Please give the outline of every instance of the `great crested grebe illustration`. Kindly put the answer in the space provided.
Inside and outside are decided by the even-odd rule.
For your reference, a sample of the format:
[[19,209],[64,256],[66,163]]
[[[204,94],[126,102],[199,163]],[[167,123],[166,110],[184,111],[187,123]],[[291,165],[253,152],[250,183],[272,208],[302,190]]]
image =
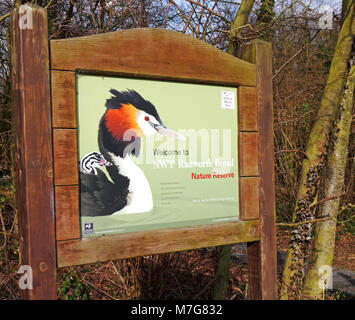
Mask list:
[[[177,139],[185,139],[185,137],[173,130],[166,127],[162,121],[156,109],[152,103],[146,100],[134,90],[128,90],[121,92],[111,89],[112,96],[106,100],[106,110],[99,123],[98,142],[100,153],[95,151],[87,154],[80,160],[81,202],[81,216],[102,216],[116,214],[125,214],[149,212],[153,207],[153,199],[150,185],[142,169],[134,163],[132,157],[138,157],[140,152],[141,140],[144,136],[152,136],[156,134],[160,134]],[[111,181],[99,167],[104,165],[111,179]]]

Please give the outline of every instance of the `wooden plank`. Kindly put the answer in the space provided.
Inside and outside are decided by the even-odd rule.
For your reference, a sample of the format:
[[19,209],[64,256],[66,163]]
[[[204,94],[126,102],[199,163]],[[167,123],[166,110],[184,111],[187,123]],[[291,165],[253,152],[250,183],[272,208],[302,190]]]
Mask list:
[[240,86],[238,89],[238,97],[239,103],[238,101],[239,113],[238,111],[239,117],[239,131],[257,131],[258,129],[257,117],[256,94],[256,87],[250,87]]
[[256,40],[245,46],[244,51],[248,61],[256,63],[257,75],[257,106],[259,114],[258,119],[259,143],[260,179],[260,240],[253,244],[247,252],[250,277],[249,292],[250,299],[277,299],[277,267],[276,244],[275,205],[274,149],[273,144],[273,108],[272,85],[272,51],[271,44],[258,40]]
[[248,298],[251,300],[262,300],[262,290],[263,285],[261,281],[261,275],[260,252],[260,241],[251,242],[247,243],[247,252],[248,274]]
[[239,172],[240,176],[259,176],[258,144],[259,134],[255,132],[239,132]]
[[250,220],[259,218],[259,177],[240,177],[240,220]]
[[[33,289],[20,290],[24,299],[56,299],[56,270],[55,225],[53,202],[53,175],[51,122],[50,81],[48,67],[48,49],[47,14],[45,9],[27,3],[12,11],[10,20],[12,69],[14,112],[14,121],[16,152],[17,204],[18,208],[21,258],[21,265],[29,265],[32,269]],[[20,12],[31,14],[32,28],[21,28],[22,15]]]
[[50,41],[51,55],[51,69],[74,71],[78,69],[96,71],[102,74],[106,72],[110,73],[152,78],[216,84],[254,86],[256,85],[255,65],[234,57],[204,42],[185,34],[179,33],[169,30],[154,28],[136,28],[127,30],[74,38]]
[[54,181],[55,185],[78,185],[78,176],[77,133],[76,129],[53,129],[53,139],[54,173]]
[[56,223],[56,240],[61,240],[80,239],[80,227],[79,204],[79,186],[55,186],[55,201]]
[[62,241],[57,241],[58,263],[59,267],[92,263],[103,261],[121,259],[154,254],[159,254],[177,251],[181,251],[226,244],[254,241],[259,239],[258,220],[251,220],[249,221],[241,221],[229,223],[213,224],[193,227],[158,230],[102,236],[78,240]]
[[52,122],[53,128],[77,128],[76,111],[76,101],[75,72],[55,71],[51,71],[51,75],[52,107]]

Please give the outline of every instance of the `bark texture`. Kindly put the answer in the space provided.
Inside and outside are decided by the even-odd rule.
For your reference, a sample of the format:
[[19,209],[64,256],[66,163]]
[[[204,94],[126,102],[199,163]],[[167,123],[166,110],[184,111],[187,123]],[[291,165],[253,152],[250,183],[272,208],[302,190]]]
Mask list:
[[[303,161],[301,175],[299,183],[296,204],[293,214],[293,222],[307,221],[314,219],[314,205],[317,201],[318,197],[320,178],[323,173],[329,151],[331,132],[334,126],[338,108],[343,92],[344,87],[348,74],[348,62],[352,47],[355,30],[354,11],[354,0],[348,1],[348,6],[344,20],[338,39],[331,65],[326,86],[323,95],[317,117],[310,134],[306,149],[307,156]],[[293,230],[289,245],[288,252],[282,277],[281,292],[281,299],[289,299],[289,292],[293,292],[297,298],[303,285],[304,271],[304,262],[311,237],[312,223],[298,225]]]
[[240,46],[238,44],[237,37],[241,35],[242,30],[242,26],[246,25],[252,8],[254,4],[255,0],[243,0],[241,3],[237,13],[232,23],[231,24],[229,38],[228,50],[227,52],[235,56],[238,56]]
[[[336,231],[337,215],[339,211],[340,201],[340,197],[322,203],[320,210],[320,217],[332,219],[316,223],[314,245],[310,259],[310,263],[306,274],[303,292],[304,299],[322,299],[324,294],[324,290],[327,289],[331,280],[331,268],[333,259]],[[352,65],[345,87],[344,95],[339,110],[340,111],[332,138],[334,145],[333,152],[329,153],[327,164],[327,169],[324,184],[324,197],[329,198],[341,194],[343,191],[346,165],[347,164],[349,140],[352,116],[353,101],[355,74],[355,67]]]

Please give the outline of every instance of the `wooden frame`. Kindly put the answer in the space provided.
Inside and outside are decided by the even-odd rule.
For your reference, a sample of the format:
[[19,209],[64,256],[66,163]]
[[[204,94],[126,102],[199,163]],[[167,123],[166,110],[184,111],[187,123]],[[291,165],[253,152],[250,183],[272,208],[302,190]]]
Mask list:
[[[249,278],[250,284],[249,293],[251,299],[276,299],[276,262],[272,119],[271,46],[258,40],[247,47],[245,53],[246,61],[234,57],[187,35],[160,29],[134,29],[77,38],[50,41],[48,47],[46,10],[32,5],[33,27],[30,31],[18,28],[19,10],[15,9],[11,16],[11,30],[15,112],[20,115],[15,122],[17,153],[17,191],[24,262],[33,266],[34,288],[25,294],[28,299],[46,299],[55,298],[55,269],[59,267],[184,250],[242,242],[248,242]],[[79,186],[77,166],[77,137],[75,75],[78,70],[89,73],[210,84],[218,84],[238,87],[239,125],[240,221],[227,223],[113,235],[84,239],[80,239],[79,208]]]
[[46,10],[32,10],[33,25],[31,30],[23,30],[19,28],[19,10],[17,9],[11,14],[11,50],[14,109],[14,122],[16,149],[17,202],[19,215],[20,248],[23,263],[32,267],[34,290],[24,290],[24,299],[43,299],[56,297],[56,283],[55,272],[56,268],[55,249],[55,228],[53,182],[53,167],[50,92],[50,73],[48,69],[48,52],[47,19]]

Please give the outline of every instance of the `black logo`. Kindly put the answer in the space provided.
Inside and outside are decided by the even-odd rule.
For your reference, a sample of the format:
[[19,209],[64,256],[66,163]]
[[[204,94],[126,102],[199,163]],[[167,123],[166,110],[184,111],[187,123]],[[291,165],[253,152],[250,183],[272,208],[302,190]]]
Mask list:
[[92,234],[93,232],[93,223],[85,223],[84,226],[84,234]]

